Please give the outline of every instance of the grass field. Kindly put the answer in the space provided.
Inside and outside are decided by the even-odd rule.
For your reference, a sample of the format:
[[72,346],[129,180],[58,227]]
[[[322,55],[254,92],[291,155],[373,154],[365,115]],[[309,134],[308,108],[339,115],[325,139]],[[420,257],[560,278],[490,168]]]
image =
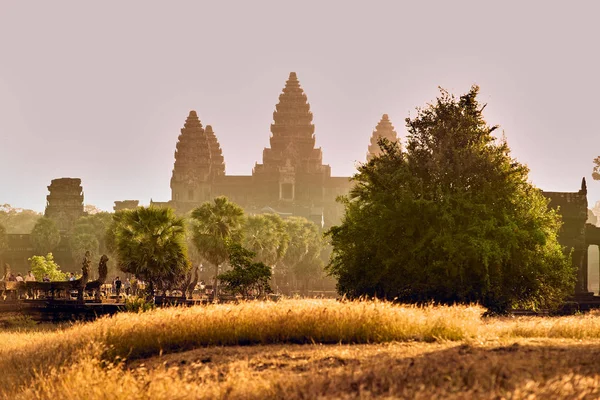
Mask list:
[[121,314],[90,323],[50,329],[30,327],[0,331],[0,397],[14,399],[134,399],[167,398],[171,399],[206,398],[260,399],[265,398],[306,399],[319,398],[546,398],[600,398],[600,314],[550,318],[480,318],[484,310],[476,306],[424,307],[401,306],[383,302],[339,302],[328,300],[286,300],[278,302],[256,302],[157,310],[143,314]]

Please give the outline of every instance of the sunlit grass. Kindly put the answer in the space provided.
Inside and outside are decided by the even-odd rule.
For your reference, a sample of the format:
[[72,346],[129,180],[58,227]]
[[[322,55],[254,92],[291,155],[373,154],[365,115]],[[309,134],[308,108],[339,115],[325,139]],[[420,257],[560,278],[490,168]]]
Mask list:
[[[174,380],[189,388],[202,387],[201,375],[186,377],[186,372],[130,370],[119,364],[125,359],[129,365],[133,360],[200,348],[219,346],[295,344],[375,344],[400,342],[419,343],[465,343],[471,345],[483,345],[487,342],[527,338],[600,339],[600,316],[593,314],[554,318],[482,318],[483,308],[476,306],[409,306],[377,301],[341,302],[330,300],[285,300],[278,302],[259,302],[159,309],[140,314],[124,313],[85,324],[79,324],[51,331],[32,330],[0,332],[0,396],[12,398],[26,389],[29,397],[50,398],[64,388],[79,393],[75,388],[79,378],[114,382],[115,388],[107,383],[96,388],[91,382],[86,390],[98,390],[97,396],[88,398],[103,398],[102,393],[112,398],[121,398],[117,394],[123,392],[123,398],[145,398],[151,386],[154,394],[166,392]],[[275,395],[286,380],[281,376],[273,381],[261,381],[261,390]],[[232,387],[243,379],[242,374],[231,382]],[[209,369],[204,372],[213,379],[215,371]],[[86,398],[68,395],[61,398]],[[202,397],[207,393],[213,393],[204,388]]]

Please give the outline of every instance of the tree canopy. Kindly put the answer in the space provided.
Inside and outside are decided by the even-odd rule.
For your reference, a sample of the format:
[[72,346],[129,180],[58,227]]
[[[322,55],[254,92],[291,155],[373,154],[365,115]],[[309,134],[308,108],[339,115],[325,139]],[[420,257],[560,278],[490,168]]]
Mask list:
[[10,204],[0,205],[0,222],[6,229],[7,233],[16,234],[30,234],[36,223],[42,216],[42,214],[32,210],[12,207]]
[[67,274],[61,271],[59,266],[54,260],[52,253],[49,253],[45,256],[34,256],[28,259],[30,266],[31,270],[37,281],[42,281],[44,277],[48,277],[52,281],[63,281],[67,280]]
[[230,243],[228,246],[229,262],[232,268],[217,277],[224,283],[226,290],[234,294],[239,294],[247,298],[251,296],[261,296],[271,291],[268,282],[271,277],[271,268],[262,262],[254,262],[255,253],[243,247],[238,243]]
[[512,306],[553,307],[574,290],[575,270],[556,239],[561,217],[547,206],[548,200],[528,182],[528,169],[510,156],[508,144],[503,140],[497,140],[492,134],[498,127],[486,124],[482,114],[483,108],[477,101],[478,87],[474,87],[458,99],[443,90],[435,102],[417,111],[415,119],[406,118],[409,136],[405,152],[395,143],[379,141],[383,154],[360,166],[354,178],[355,186],[344,199],[345,215],[341,224],[328,230],[334,248],[328,269],[338,280],[338,290],[352,297],[366,295],[405,301],[480,302],[493,311],[502,311]]
[[150,283],[152,288],[166,281],[174,282],[185,274],[190,268],[187,256],[187,250],[185,234],[185,226],[183,218],[175,216],[174,211],[169,208],[147,207],[139,207],[135,209],[121,211],[114,214],[112,229],[114,235],[112,239],[119,267],[123,272],[132,273],[137,277]]
[[215,294],[220,265],[229,258],[228,243],[240,243],[243,236],[243,226],[245,217],[243,209],[223,196],[215,198],[213,202],[206,202],[192,211],[191,215],[192,221],[192,230],[193,240],[199,253],[203,258],[214,266],[215,270]]
[[39,254],[46,254],[51,252],[54,248],[60,244],[61,238],[60,232],[56,224],[52,219],[45,217],[40,217],[37,221],[31,233],[31,240],[35,251]]

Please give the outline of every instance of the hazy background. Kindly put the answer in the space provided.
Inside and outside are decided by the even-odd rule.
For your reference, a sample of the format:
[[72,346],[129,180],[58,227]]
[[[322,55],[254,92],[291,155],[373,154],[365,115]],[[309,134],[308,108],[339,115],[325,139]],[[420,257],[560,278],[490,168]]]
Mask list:
[[371,133],[383,113],[388,113],[399,134],[405,136],[404,118],[437,95],[437,85],[461,95],[474,83],[480,85],[488,123],[501,125],[515,156],[531,168],[531,181],[545,190],[577,191],[583,176],[588,177],[590,207],[600,198],[600,182],[591,181],[592,159],[600,154],[597,117],[600,104],[599,2],[502,1],[371,1],[354,4],[349,1],[172,1],[0,1],[0,202],[43,211],[48,184],[55,177],[81,177],[87,203],[111,211],[114,200],[132,199],[165,201],[171,199],[169,186],[177,137],[190,109],[196,109],[204,125],[212,124],[223,149],[228,174],[249,175],[269,141],[272,112],[290,71],[296,71],[313,110],[317,143],[335,176],[351,176],[357,161],[364,161]]

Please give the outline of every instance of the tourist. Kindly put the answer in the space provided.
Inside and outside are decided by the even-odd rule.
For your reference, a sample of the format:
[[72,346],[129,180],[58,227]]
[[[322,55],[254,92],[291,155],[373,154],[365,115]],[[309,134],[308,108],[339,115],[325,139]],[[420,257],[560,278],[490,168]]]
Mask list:
[[131,291],[132,295],[137,296],[138,292],[138,280],[133,276],[130,282],[131,287]]
[[115,285],[116,297],[118,298],[120,295],[121,288],[122,284],[122,281],[119,279],[121,278],[117,276],[114,283]]
[[16,278],[14,274],[10,273],[10,274],[7,280],[10,281],[16,281]]
[[30,271],[29,270],[25,278],[25,282],[31,282],[36,281],[36,279],[32,272]]
[[130,295],[131,283],[129,278],[126,278],[126,281],[124,283],[124,288],[126,296],[128,296]]
[[43,276],[43,282],[50,282],[50,279],[48,275],[47,274]]
[[73,273],[71,272],[69,277],[69,281],[74,281],[75,279],[75,277]]
[[21,274],[19,273],[18,273],[15,279],[18,282],[23,282],[24,280]]

